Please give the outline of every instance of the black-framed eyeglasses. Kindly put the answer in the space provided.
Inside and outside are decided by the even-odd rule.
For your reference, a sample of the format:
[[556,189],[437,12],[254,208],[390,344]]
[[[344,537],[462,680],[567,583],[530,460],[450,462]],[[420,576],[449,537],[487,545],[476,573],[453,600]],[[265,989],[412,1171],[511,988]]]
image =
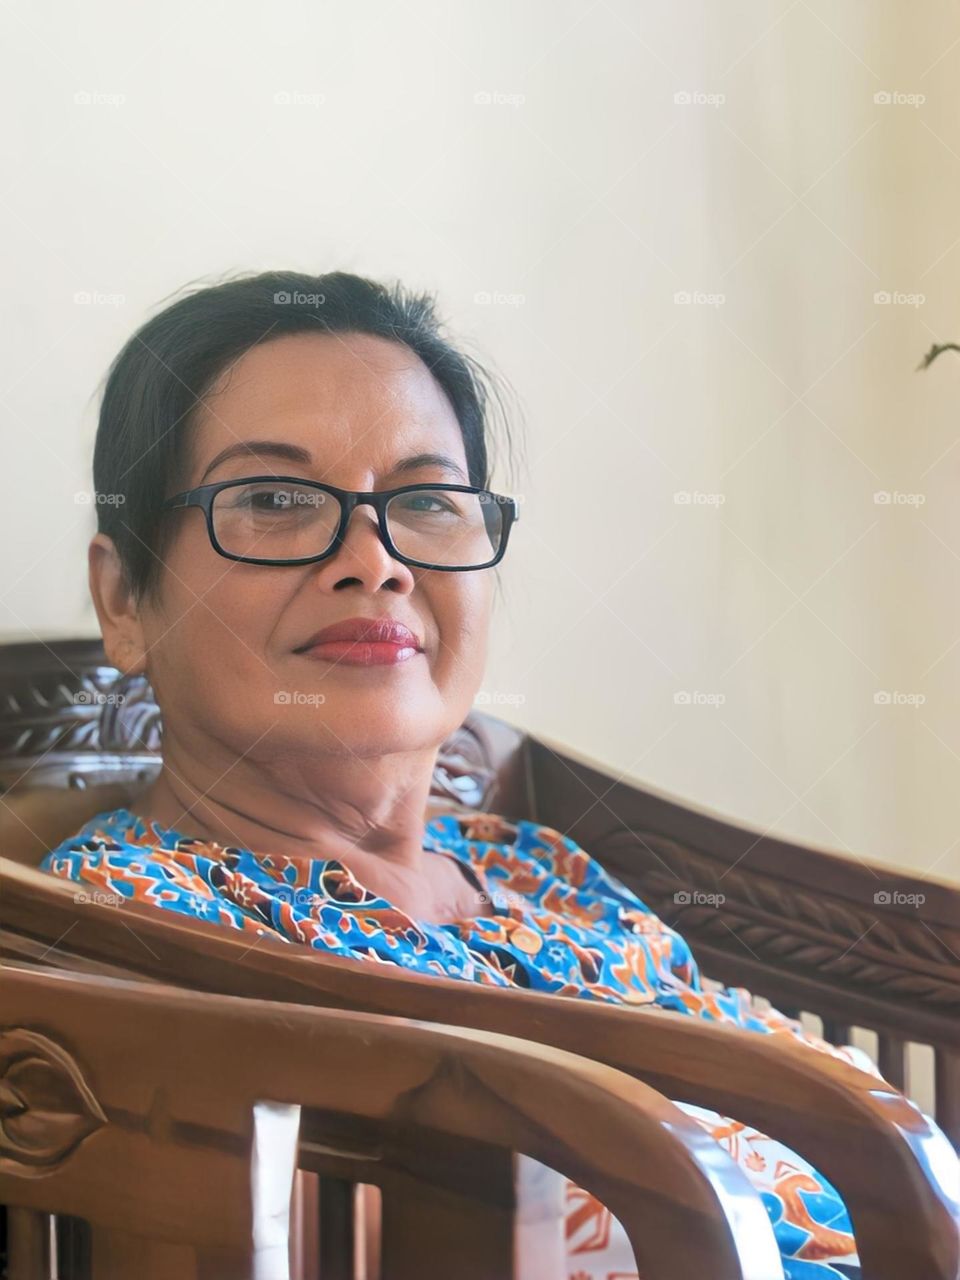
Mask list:
[[312,563],[332,556],[343,543],[352,511],[361,504],[375,507],[381,540],[392,557],[411,566],[446,571],[465,571],[490,568],[503,558],[512,525],[519,519],[516,500],[477,487],[445,483],[409,485],[385,491],[350,491],[296,477],[260,475],[206,484],[166,499],[164,510],[195,506],[204,510],[209,538],[215,551],[226,558],[248,563],[277,566]]

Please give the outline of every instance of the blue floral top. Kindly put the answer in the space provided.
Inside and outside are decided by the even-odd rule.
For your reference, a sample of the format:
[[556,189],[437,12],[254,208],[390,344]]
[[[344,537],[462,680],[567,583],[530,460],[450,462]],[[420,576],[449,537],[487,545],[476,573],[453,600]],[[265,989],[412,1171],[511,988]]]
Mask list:
[[291,942],[347,957],[401,965],[412,971],[616,1003],[649,1004],[761,1031],[787,1030],[809,1040],[798,1024],[774,1011],[758,1012],[742,988],[705,987],[687,942],[568,836],[530,820],[511,821],[487,812],[437,816],[425,825],[424,849],[457,859],[478,890],[478,906],[488,900],[494,912],[439,925],[416,920],[364,887],[342,862],[333,858],[291,859],[195,838],[119,809],[95,817],[45,858],[41,869],[86,885],[115,901],[137,901],[257,934],[268,932]]
[[[137,901],[260,936],[266,934],[327,953],[500,987],[518,987],[570,997],[663,1008],[760,1032],[787,1035],[875,1071],[859,1050],[831,1046],[776,1010],[755,1008],[749,991],[704,982],[686,941],[569,837],[546,825],[484,813],[436,816],[425,825],[424,849],[457,860],[477,890],[479,908],[488,899],[494,912],[436,925],[416,920],[364,886],[341,861],[331,858],[297,859],[218,844],[146,821],[123,808],[98,815],[44,858],[42,870],[85,885],[88,897],[118,903]],[[771,1219],[789,1280],[851,1280],[859,1276],[855,1242],[846,1209],[836,1190],[803,1159],[768,1136],[727,1117],[679,1102],[728,1152],[759,1191]]]

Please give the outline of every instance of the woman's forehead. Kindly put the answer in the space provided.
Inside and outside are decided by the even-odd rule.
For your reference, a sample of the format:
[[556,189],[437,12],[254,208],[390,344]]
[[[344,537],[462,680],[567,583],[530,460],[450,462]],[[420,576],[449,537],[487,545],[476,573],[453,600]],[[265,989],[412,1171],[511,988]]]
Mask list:
[[209,398],[228,405],[235,411],[249,405],[252,410],[272,406],[280,410],[288,406],[303,408],[336,405],[348,410],[379,402],[382,410],[414,403],[424,408],[446,408],[453,413],[440,386],[418,355],[404,344],[365,334],[308,334],[298,333],[263,342],[244,353],[220,376]]
[[[465,454],[461,429],[448,398],[418,356],[401,344],[362,334],[313,335],[296,334],[276,339],[251,349],[232,365],[202,404],[196,417],[192,452],[201,472],[212,471],[211,463],[226,452],[240,455],[217,466],[217,474],[244,464],[244,451],[232,446],[275,440],[299,447],[321,466],[347,456],[358,466],[390,471],[394,462],[419,453],[442,452],[464,465]],[[252,449],[245,454],[251,462],[258,454]]]

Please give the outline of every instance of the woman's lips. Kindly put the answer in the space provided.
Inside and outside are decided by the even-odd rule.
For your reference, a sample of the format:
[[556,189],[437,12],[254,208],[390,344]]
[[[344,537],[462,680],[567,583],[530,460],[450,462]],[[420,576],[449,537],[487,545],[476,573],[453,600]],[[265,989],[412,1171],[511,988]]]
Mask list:
[[295,651],[309,657],[337,664],[354,666],[395,665],[407,661],[423,650],[420,640],[407,626],[392,618],[386,616],[378,618],[356,617],[339,621],[319,631]]
[[343,640],[322,642],[302,651],[305,657],[327,661],[340,665],[356,666],[393,665],[403,663],[416,656],[421,651],[412,646],[382,641],[373,642],[354,640]]

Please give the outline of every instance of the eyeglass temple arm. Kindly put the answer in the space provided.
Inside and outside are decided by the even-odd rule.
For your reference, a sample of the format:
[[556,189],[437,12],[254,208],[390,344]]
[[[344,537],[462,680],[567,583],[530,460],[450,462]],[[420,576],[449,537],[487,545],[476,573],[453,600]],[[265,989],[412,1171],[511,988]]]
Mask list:
[[189,491],[170,498],[164,501],[162,505],[164,509],[183,507],[189,506],[192,495]]

